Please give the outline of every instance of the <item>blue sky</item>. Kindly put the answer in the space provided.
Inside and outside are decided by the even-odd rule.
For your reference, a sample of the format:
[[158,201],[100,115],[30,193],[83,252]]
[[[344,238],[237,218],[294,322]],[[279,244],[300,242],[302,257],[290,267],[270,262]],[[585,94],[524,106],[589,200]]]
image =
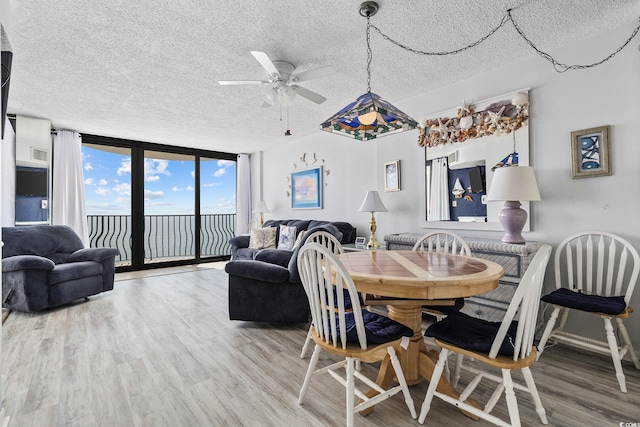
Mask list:
[[[83,166],[87,215],[131,215],[131,156],[113,153],[83,146]],[[145,158],[145,215],[173,215],[194,213],[195,182],[195,166],[193,160],[170,160]],[[236,214],[236,161],[213,160],[201,161],[201,213],[206,214],[229,213]]]

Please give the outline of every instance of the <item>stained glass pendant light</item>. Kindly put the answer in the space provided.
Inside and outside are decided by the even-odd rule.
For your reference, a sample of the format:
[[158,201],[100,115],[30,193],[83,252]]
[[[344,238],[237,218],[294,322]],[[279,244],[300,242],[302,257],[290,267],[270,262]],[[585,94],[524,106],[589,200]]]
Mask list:
[[370,90],[370,68],[372,57],[372,53],[370,45],[370,17],[376,14],[379,5],[373,1],[368,1],[360,4],[360,15],[367,18],[367,28],[366,32],[367,48],[367,92],[362,95],[320,125],[321,130],[347,136],[359,140],[369,140],[384,136],[417,128],[418,125],[416,121]]

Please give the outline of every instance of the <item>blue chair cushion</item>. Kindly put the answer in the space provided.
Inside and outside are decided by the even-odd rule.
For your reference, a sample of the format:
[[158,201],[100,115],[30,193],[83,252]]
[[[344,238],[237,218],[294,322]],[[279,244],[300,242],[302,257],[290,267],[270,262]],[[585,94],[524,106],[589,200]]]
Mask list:
[[423,306],[424,309],[432,310],[437,311],[447,316],[452,314],[461,310],[464,305],[464,298],[456,298],[454,301],[454,305],[433,305],[435,306],[427,305]]
[[590,295],[582,293],[565,288],[560,288],[541,298],[544,302],[574,309],[591,312],[603,313],[613,315],[617,315],[623,312],[627,306],[623,296],[615,296],[607,297],[596,295]]
[[[489,353],[494,340],[501,325],[501,322],[492,322],[470,316],[460,312],[456,312],[448,316],[441,321],[435,323],[428,327],[425,332],[425,336],[436,338],[452,345],[472,351],[485,353]],[[513,356],[514,352],[514,347],[513,343],[516,335],[517,322],[512,322],[498,353],[504,356]]]
[[[365,327],[366,336],[368,344],[382,344],[397,340],[403,337],[412,337],[413,331],[407,326],[382,315],[363,309],[362,314]],[[347,334],[347,342],[358,343],[357,331],[353,311],[345,314]]]

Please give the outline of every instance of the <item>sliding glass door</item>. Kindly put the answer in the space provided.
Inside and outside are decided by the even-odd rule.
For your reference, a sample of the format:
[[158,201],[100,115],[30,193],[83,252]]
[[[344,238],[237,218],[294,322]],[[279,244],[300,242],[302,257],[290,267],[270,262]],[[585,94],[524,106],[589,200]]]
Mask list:
[[88,135],[83,135],[83,148],[85,183],[91,247],[117,247],[121,252],[116,266],[121,270],[134,270],[153,267],[195,263],[229,258],[230,252],[229,239],[234,236],[236,216],[236,155],[219,153]]

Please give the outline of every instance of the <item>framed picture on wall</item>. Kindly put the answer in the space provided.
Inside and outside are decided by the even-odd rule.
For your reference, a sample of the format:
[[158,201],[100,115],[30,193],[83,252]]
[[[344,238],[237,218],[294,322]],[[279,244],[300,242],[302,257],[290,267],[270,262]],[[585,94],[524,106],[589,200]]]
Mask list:
[[322,180],[323,173],[322,166],[298,171],[291,173],[291,182],[292,190],[291,195],[292,209],[322,209],[322,191],[323,187]]
[[387,162],[384,165],[384,175],[385,179],[384,183],[385,187],[385,191],[398,191],[401,189],[400,180],[400,160],[393,161]]
[[609,139],[608,135],[609,131],[609,126],[603,126],[601,127],[593,128],[571,132],[572,177],[575,178],[610,175],[610,154]]

